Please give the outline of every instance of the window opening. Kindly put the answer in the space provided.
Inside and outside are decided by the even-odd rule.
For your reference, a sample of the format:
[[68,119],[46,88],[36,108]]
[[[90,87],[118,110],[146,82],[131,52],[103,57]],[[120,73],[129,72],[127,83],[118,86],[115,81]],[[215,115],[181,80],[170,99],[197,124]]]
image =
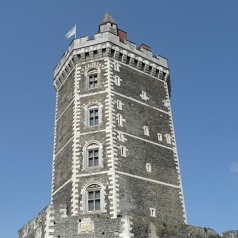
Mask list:
[[88,149],[88,167],[92,167],[100,165],[99,164],[99,149],[97,148],[93,148],[95,149]]
[[93,108],[95,109],[90,109],[89,112],[89,125],[92,126],[98,125],[99,123],[98,108]]
[[151,172],[151,164],[150,163],[146,163],[146,170],[147,172]]
[[101,209],[101,187],[98,185],[96,184],[92,184],[94,185],[90,185],[87,189],[88,197],[88,211],[97,211]]

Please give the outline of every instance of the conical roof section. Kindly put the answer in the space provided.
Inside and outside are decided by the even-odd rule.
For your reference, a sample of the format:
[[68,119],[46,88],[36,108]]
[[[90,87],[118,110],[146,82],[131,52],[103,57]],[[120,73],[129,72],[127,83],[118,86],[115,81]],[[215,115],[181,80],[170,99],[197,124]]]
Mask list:
[[101,25],[109,22],[110,23],[116,24],[116,23],[109,12],[107,11],[104,16],[100,24]]

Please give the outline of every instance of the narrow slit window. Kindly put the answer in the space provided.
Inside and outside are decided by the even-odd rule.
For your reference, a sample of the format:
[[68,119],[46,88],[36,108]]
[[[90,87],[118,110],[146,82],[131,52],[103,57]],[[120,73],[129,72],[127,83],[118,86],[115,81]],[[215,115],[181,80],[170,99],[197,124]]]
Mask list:
[[127,155],[126,151],[127,151],[126,147],[125,146],[121,146],[121,156],[126,157]]
[[158,137],[158,141],[163,141],[163,137],[161,133],[157,133]]
[[147,172],[151,172],[151,164],[150,163],[146,163],[146,170]]
[[144,135],[149,136],[149,130],[147,126],[145,126],[143,127],[144,131]]
[[119,63],[115,62],[114,65],[114,69],[117,71],[119,71]]
[[119,100],[116,101],[117,105],[117,109],[122,110],[122,102]]
[[154,208],[150,208],[150,213],[151,217],[156,217],[156,209]]
[[119,126],[123,126],[123,124],[122,115],[120,114],[116,115],[118,116],[118,124]]
[[171,144],[172,143],[172,139],[170,135],[168,134],[165,135],[165,136],[167,144]]
[[121,81],[120,77],[116,75],[115,78],[115,84],[119,86],[120,86],[120,81]]

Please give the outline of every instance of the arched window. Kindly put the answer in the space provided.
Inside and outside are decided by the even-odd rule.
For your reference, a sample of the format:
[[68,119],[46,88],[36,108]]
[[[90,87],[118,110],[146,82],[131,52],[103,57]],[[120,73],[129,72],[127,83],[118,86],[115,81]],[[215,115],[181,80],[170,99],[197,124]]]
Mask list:
[[99,146],[96,144],[90,144],[87,148],[87,167],[92,167],[99,166],[100,161],[99,160]]
[[84,146],[83,151],[83,158],[84,156],[83,163],[83,169],[88,169],[96,167],[102,167],[102,144],[97,141],[91,141]]
[[105,189],[104,185],[99,182],[95,181],[94,182],[87,184],[82,188],[81,193],[82,197],[82,201],[79,203],[81,204],[80,208],[83,212],[84,214],[87,213],[96,213],[107,212],[106,208],[105,210],[106,205],[105,200]]
[[98,73],[97,69],[90,69],[88,72],[88,85],[89,89],[97,88],[98,86]]
[[89,186],[88,186],[86,190],[87,194],[87,211],[89,212],[96,211],[100,211],[101,209],[101,186],[97,184],[93,184]]

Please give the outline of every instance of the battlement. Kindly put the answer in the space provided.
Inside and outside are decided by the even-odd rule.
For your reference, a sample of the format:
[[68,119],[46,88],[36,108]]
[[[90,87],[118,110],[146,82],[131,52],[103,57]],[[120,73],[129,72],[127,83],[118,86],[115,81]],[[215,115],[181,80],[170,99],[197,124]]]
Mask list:
[[168,63],[167,59],[161,56],[156,56],[152,53],[147,45],[143,44],[139,47],[136,46],[136,44],[128,40],[124,39],[124,42],[121,42],[120,35],[116,35],[110,32],[101,32],[94,35],[94,37],[90,37],[86,36],[79,38],[74,39],[69,46],[68,50],[64,54],[61,59],[59,64],[55,67],[54,72],[54,78],[57,77],[67,61],[70,61],[70,58],[74,55],[87,53],[92,52],[97,53],[98,50],[101,50],[107,47],[112,47],[116,51],[124,55],[130,56],[130,57],[156,68],[162,68],[168,69]]

